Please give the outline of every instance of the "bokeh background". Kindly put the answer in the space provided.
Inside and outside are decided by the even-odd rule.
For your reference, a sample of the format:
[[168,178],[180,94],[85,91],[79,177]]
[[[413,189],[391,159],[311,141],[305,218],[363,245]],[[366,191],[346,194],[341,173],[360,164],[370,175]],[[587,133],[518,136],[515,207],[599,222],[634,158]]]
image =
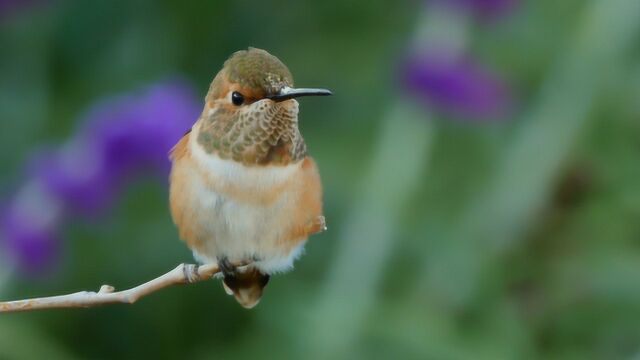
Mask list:
[[0,0],[0,300],[94,290],[105,282],[123,290],[192,260],[170,220],[167,197],[168,151],[198,116],[208,84],[230,53],[251,46],[267,49],[288,64],[299,86],[330,88],[334,97],[301,99],[301,127],[311,153],[319,163],[325,187],[325,208],[329,231],[313,237],[293,272],[273,278],[259,307],[245,311],[214,282],[168,289],[128,306],[0,315],[0,359],[146,358],[266,359],[638,359],[640,353],[640,2],[636,0],[586,0],[276,1],[125,1]]

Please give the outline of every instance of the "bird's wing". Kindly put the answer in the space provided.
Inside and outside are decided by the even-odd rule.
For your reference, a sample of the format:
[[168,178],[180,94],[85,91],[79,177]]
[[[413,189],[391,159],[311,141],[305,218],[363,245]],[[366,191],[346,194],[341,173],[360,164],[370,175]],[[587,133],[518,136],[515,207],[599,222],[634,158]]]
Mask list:
[[169,158],[172,162],[176,159],[182,158],[186,153],[187,151],[189,140],[191,132],[190,128],[182,137],[178,143],[170,150],[169,154]]

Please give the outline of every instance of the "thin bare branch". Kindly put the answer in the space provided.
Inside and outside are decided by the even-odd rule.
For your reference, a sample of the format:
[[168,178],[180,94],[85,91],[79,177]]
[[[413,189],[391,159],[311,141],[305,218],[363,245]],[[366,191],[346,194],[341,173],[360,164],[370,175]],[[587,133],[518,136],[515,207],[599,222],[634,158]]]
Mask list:
[[[103,284],[98,292],[83,291],[65,295],[29,299],[4,302],[0,302],[0,313],[6,313],[47,309],[68,308],[86,308],[119,303],[132,304],[141,298],[160,290],[175,285],[196,283],[210,279],[220,271],[217,264],[196,265],[183,263],[172,270],[154,279],[130,289],[116,292],[113,286]],[[248,263],[240,263],[235,266],[242,266]]]

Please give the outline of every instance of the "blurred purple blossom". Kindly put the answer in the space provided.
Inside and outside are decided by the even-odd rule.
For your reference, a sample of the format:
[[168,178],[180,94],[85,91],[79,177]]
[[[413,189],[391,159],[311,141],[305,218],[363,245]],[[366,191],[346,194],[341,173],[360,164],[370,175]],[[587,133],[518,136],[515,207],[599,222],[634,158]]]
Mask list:
[[428,1],[444,5],[457,7],[469,11],[479,18],[488,19],[494,19],[507,14],[517,6],[520,2],[520,0],[430,0]]
[[57,249],[60,244],[55,228],[37,228],[32,226],[28,216],[20,216],[9,212],[2,220],[3,235],[6,239],[6,244],[3,244],[8,248],[10,257],[18,264],[20,270],[26,273],[41,273],[52,265],[53,259],[57,257]]
[[501,78],[469,59],[449,55],[444,53],[427,53],[410,56],[404,63],[401,70],[401,81],[404,88],[422,102],[441,112],[468,120],[485,120],[500,119],[507,115],[511,107],[512,97],[509,88]]
[[36,182],[29,182],[16,193],[9,206],[5,207],[0,214],[1,239],[6,243],[3,244],[9,252],[10,258],[24,271],[28,273],[35,273],[40,272],[51,265],[52,261],[56,254],[59,244],[56,228],[61,213],[58,201],[43,192],[42,186]]
[[66,217],[74,215],[94,216],[107,209],[123,184],[133,176],[151,174],[163,180],[167,179],[169,168],[168,152],[197,118],[200,111],[200,105],[190,87],[178,80],[153,86],[141,92],[129,94],[105,100],[94,106],[80,121],[81,126],[74,136],[60,147],[39,152],[29,166],[30,179],[9,204],[0,218],[2,238],[19,263],[28,269],[42,269],[55,255],[57,228],[63,223]]
[[0,19],[10,14],[15,11],[19,10],[23,8],[45,2],[45,0],[0,0]]
[[131,176],[148,171],[166,178],[169,169],[168,152],[199,115],[199,106],[193,93],[184,84],[171,83],[154,86],[143,93],[123,96],[103,101],[88,112],[76,136],[59,149],[41,154],[35,161],[32,167],[33,172],[51,192],[57,195],[71,210],[83,213],[94,213],[104,209],[109,203],[121,183]]
[[13,9],[17,7],[23,6],[26,4],[30,3],[32,1],[18,0],[0,0],[0,17]]

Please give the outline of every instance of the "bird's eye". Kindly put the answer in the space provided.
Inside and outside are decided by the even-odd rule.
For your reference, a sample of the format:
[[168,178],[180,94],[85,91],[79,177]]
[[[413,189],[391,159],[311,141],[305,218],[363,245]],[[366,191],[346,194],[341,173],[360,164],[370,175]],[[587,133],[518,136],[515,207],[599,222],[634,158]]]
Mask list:
[[237,106],[239,106],[243,104],[245,99],[243,95],[236,91],[234,91],[231,96],[232,103]]

